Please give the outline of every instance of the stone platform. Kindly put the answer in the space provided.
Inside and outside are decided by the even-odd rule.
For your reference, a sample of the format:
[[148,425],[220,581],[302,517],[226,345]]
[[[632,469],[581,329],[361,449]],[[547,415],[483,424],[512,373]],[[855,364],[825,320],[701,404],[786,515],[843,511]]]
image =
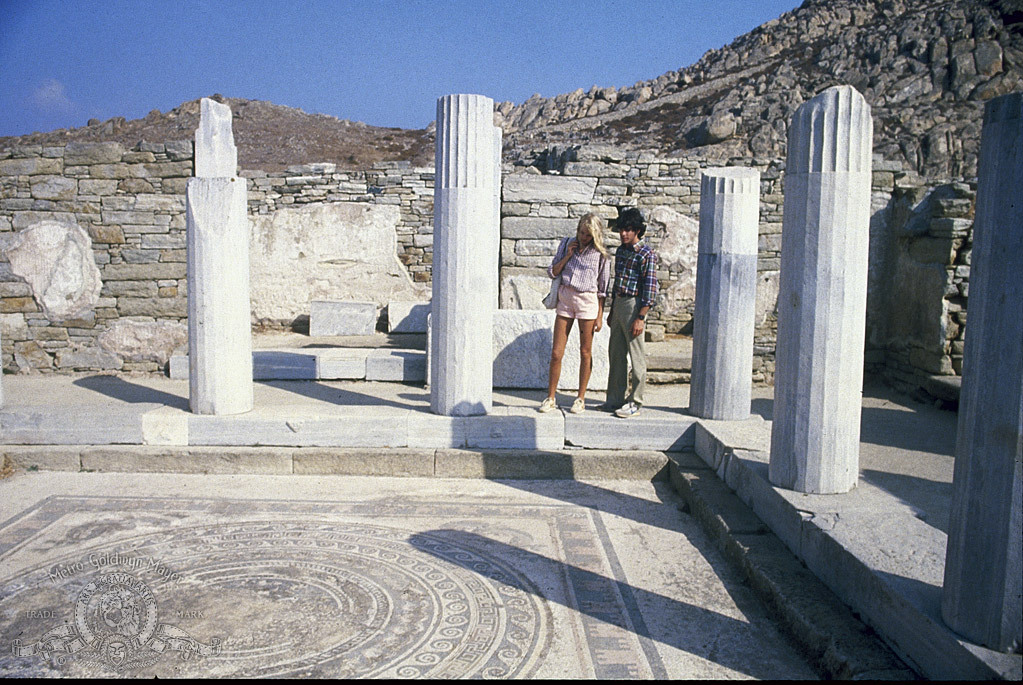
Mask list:
[[[770,388],[756,388],[752,405],[754,416],[743,422],[697,421],[686,414],[687,385],[648,386],[648,406],[637,418],[622,420],[591,408],[604,399],[599,392],[588,396],[591,409],[579,416],[564,412],[536,413],[541,391],[496,391],[493,416],[454,419],[430,414],[428,392],[421,386],[395,383],[257,382],[255,410],[235,417],[194,416],[187,411],[187,383],[164,378],[103,376],[5,376],[5,406],[0,413],[0,439],[4,456],[23,469],[72,471],[316,474],[490,478],[660,479],[670,474],[679,492],[697,494],[723,480],[756,515],[737,524],[726,515],[708,515],[709,525],[722,531],[724,544],[759,574],[763,586],[784,587],[786,579],[772,577],[780,562],[762,553],[762,520],[808,568],[880,635],[917,672],[929,678],[1021,678],[1021,656],[1000,654],[964,642],[943,625],[939,609],[951,490],[956,414],[908,400],[880,386],[869,385],[864,393],[859,486],[848,495],[803,495],[771,486],[766,477],[772,403]],[[801,621],[819,613],[791,582],[780,603],[804,607]],[[559,393],[559,405],[568,407],[572,395]],[[704,470],[693,468],[694,451]]]

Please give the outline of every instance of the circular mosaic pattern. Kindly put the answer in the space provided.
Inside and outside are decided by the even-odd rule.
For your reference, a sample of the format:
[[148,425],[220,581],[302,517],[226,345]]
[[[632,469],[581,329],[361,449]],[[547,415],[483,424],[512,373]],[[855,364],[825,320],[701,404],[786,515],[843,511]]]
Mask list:
[[[98,558],[139,559],[130,571],[148,585],[157,601],[160,623],[175,625],[200,643],[220,638],[220,654],[186,663],[168,654],[134,675],[281,676],[435,678],[466,677],[529,677],[546,647],[550,617],[538,590],[522,575],[504,563],[460,542],[456,531],[413,534],[385,526],[321,521],[267,521],[172,527],[156,535],[140,536],[86,552]],[[56,625],[67,616],[76,621],[74,599],[101,575],[115,570],[87,565],[55,584],[51,568],[35,570],[4,583],[1,606],[44,607],[53,611]],[[118,588],[106,589],[110,621],[122,604],[137,600]],[[65,675],[99,674],[87,660],[72,660],[58,670]],[[46,622],[37,620],[18,632],[31,640]],[[146,628],[154,617],[143,616]]]

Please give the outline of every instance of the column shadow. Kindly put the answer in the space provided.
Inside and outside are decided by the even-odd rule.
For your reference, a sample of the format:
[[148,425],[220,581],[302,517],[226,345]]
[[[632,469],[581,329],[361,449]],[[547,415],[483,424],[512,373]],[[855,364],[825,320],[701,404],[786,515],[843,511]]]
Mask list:
[[[410,536],[409,543],[422,552],[477,574],[487,572],[458,552],[466,548],[503,559],[524,567],[555,569],[557,577],[566,578],[571,590],[564,599],[547,597],[529,583],[522,582],[516,575],[506,574],[490,578],[549,601],[558,601],[568,608],[602,624],[610,625],[638,636],[655,677],[667,678],[659,654],[641,643],[647,640],[694,655],[751,677],[765,679],[785,677],[745,648],[750,624],[701,607],[632,585],[571,564],[562,562],[473,533],[449,529],[435,529]],[[645,621],[644,612],[652,616],[656,614],[665,617],[653,624]],[[594,648],[600,650],[599,643],[608,641],[596,638]]]
[[127,381],[120,377],[111,375],[96,375],[75,379],[72,384],[96,392],[126,403],[137,404],[143,404],[148,403],[168,406],[186,411],[190,410],[188,398]]

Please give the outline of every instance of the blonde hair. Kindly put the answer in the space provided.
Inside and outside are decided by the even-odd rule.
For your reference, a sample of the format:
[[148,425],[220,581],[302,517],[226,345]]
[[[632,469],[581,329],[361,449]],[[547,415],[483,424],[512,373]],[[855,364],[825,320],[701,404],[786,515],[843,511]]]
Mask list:
[[608,252],[603,241],[603,234],[606,226],[602,218],[595,213],[588,213],[581,217],[578,224],[578,228],[582,228],[590,233],[592,237],[594,246],[603,256],[608,257]]

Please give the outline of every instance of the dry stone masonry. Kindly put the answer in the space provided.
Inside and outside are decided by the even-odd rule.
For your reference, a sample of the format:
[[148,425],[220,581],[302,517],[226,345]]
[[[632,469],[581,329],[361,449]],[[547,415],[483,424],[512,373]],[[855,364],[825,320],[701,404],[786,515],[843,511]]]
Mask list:
[[863,97],[851,86],[831,87],[798,109],[790,128],[785,191],[785,212],[778,317],[777,365],[771,446],[770,479],[774,484],[803,492],[824,494],[846,492],[857,483],[867,284],[870,206],[872,118]]
[[[141,143],[131,150],[109,143],[76,143],[50,148],[28,147],[0,150],[0,166],[19,173],[0,176],[0,318],[4,338],[3,361],[8,371],[90,370],[155,371],[164,369],[186,317],[184,184],[191,173],[192,142]],[[433,257],[433,169],[386,162],[366,171],[338,170],[334,164],[299,165],[282,172],[245,171],[253,233],[250,251],[253,324],[288,328],[308,317],[310,300],[374,300],[380,309],[388,302],[429,300]],[[504,165],[501,231],[500,307],[536,309],[549,284],[544,273],[560,237],[571,234],[580,215],[594,210],[613,221],[620,206],[638,205],[648,217],[648,241],[659,254],[662,297],[648,318],[651,335],[690,333],[695,296],[700,174],[715,163],[697,154],[672,159],[598,144],[552,151],[542,168]],[[867,367],[908,390],[960,373],[968,291],[974,183],[931,184],[895,163],[873,159],[871,239],[872,247],[868,312]],[[103,287],[94,308],[73,319],[51,320],[42,309],[43,294],[9,269],[7,250],[21,231],[40,221],[75,222],[87,235]],[[775,316],[782,223],[784,162],[742,157],[727,162],[761,172],[756,315],[753,381],[771,382],[774,371]],[[68,200],[34,198],[31,189],[56,183],[54,176],[69,181],[77,193]],[[98,337],[121,321],[152,324],[99,342]],[[353,237],[369,231],[374,249],[352,249]],[[358,280],[372,278],[373,288],[355,288]]]

